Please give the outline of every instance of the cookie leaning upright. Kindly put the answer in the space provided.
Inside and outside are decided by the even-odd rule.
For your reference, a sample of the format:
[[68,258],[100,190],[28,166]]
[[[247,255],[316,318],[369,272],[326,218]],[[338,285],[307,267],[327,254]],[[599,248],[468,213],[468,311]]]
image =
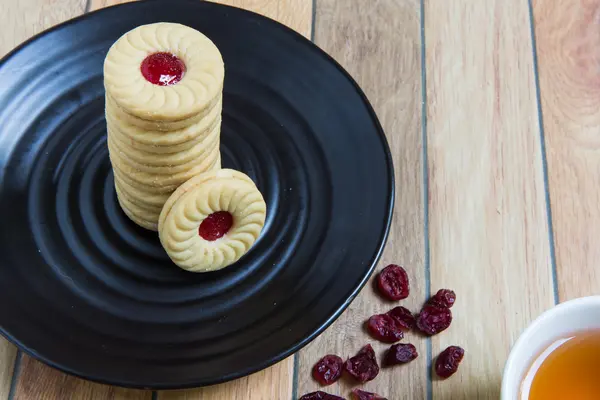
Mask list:
[[266,215],[266,205],[262,195],[249,177],[239,171],[224,169],[217,171],[211,171],[194,177],[179,187],[170,197],[163,207],[159,222],[159,237],[163,247],[173,262],[183,269],[194,272],[207,272],[222,269],[236,262],[250,249],[258,238],[264,226]]
[[106,93],[106,114],[109,154],[115,177],[116,192],[121,207],[127,216],[138,225],[153,230],[158,230],[158,220],[162,206],[173,191],[191,177],[208,171],[220,169],[220,137],[224,67],[221,55],[214,43],[200,32],[184,25],[172,23],[156,23],[137,27],[119,38],[109,50],[104,62],[104,82]]

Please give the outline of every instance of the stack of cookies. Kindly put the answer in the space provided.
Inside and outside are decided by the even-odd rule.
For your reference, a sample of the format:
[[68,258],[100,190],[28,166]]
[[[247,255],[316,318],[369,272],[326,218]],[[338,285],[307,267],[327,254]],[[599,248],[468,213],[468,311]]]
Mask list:
[[106,116],[110,159],[113,169],[118,200],[125,214],[138,225],[157,232],[160,213],[169,196],[182,184],[196,175],[221,168],[221,158],[219,153],[224,67],[222,57],[216,46],[202,33],[183,25],[171,23],[157,23],[138,27],[122,36],[109,50],[104,65],[104,79],[106,94]]

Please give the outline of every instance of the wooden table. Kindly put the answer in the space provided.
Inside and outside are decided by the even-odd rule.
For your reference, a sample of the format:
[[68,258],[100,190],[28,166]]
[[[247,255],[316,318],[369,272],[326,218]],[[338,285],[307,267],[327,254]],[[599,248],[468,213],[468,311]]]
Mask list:
[[[409,336],[421,355],[411,365],[386,371],[365,387],[394,399],[498,399],[503,366],[512,343],[531,320],[558,301],[600,292],[600,23],[600,0],[401,0],[230,0],[221,2],[259,12],[287,24],[315,42],[348,69],[369,96],[389,137],[396,169],[397,197],[393,229],[381,264],[393,262],[405,265],[411,278],[412,296],[403,303],[416,311],[431,292],[443,287],[454,288],[458,295],[451,329],[428,340]],[[108,387],[74,378],[53,370],[24,355],[6,342],[0,343],[0,399],[95,399],[199,399],[288,400],[317,388],[308,371],[321,355],[334,352],[346,358],[369,340],[359,327],[366,317],[385,309],[368,286],[338,321],[308,347],[274,367],[238,381],[205,389],[157,393]],[[33,34],[70,18],[120,1],[82,0],[0,0],[0,55]],[[430,362],[447,344],[463,345],[467,353],[459,373],[446,382],[432,379]],[[328,391],[348,395],[350,387],[343,382]]]

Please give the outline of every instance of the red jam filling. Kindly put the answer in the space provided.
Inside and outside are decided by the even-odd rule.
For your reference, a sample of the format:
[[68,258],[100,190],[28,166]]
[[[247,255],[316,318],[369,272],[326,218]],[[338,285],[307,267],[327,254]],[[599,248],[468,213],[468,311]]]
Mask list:
[[231,228],[233,224],[233,216],[228,212],[224,211],[220,211],[211,214],[203,220],[199,228],[199,235],[204,239],[208,241],[214,241],[224,236]]
[[140,67],[142,74],[147,81],[160,86],[167,86],[176,84],[182,79],[186,68],[184,62],[176,56],[172,54],[164,52],[158,52],[150,55],[143,60]]

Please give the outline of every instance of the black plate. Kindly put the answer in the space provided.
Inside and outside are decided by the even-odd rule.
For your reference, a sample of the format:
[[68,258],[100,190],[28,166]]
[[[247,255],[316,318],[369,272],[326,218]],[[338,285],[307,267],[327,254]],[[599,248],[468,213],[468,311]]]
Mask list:
[[[393,198],[393,169],[388,146],[373,110],[353,80],[330,57],[295,32],[271,20],[246,11],[195,0],[166,2],[152,1],[110,8],[75,19],[37,36],[7,56],[0,64],[0,323],[1,332],[28,353],[61,370],[93,380],[125,386],[159,388],[180,388],[213,384],[242,376],[266,367],[300,349],[324,329],[344,310],[367,280],[381,252],[391,221]],[[117,205],[105,139],[102,66],[108,47],[122,34],[138,25],[161,21],[180,22],[206,33],[221,50],[226,65],[222,150],[224,166],[248,172],[267,200],[268,216],[263,234],[251,252],[235,265],[219,273],[195,274],[182,271],[169,262],[154,233],[138,228],[126,218]]]

